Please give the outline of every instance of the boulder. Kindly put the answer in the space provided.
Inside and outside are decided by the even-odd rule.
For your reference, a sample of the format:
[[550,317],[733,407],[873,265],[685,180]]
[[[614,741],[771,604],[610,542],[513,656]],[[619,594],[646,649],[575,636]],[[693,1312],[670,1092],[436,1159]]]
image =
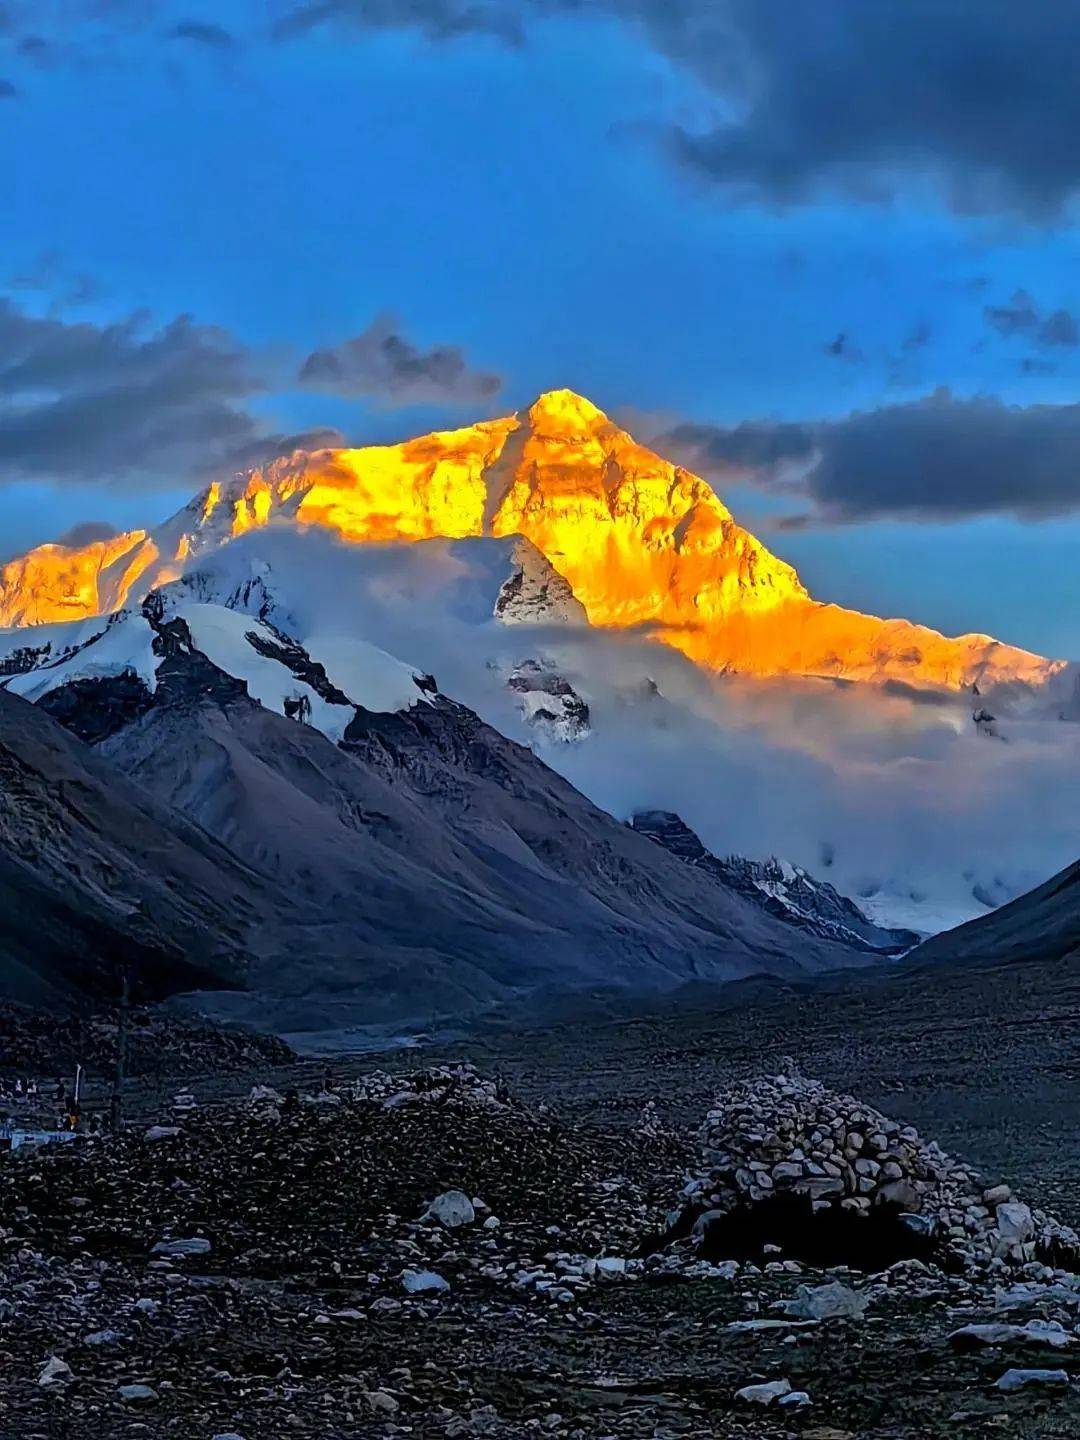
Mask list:
[[475,1219],[475,1208],[469,1196],[460,1190],[448,1190],[438,1195],[430,1204],[424,1217],[434,1219],[447,1228],[452,1229],[473,1223]]
[[818,1287],[800,1285],[793,1300],[786,1302],[785,1309],[789,1315],[812,1320],[841,1319],[862,1319],[869,1302],[868,1297],[839,1282],[835,1281]]
[[1062,1370],[1010,1368],[996,1381],[996,1388],[1002,1391],[1009,1392],[1030,1387],[1037,1387],[1058,1389],[1068,1388],[1070,1381],[1068,1373]]
[[793,1392],[789,1379],[784,1378],[778,1380],[748,1385],[736,1391],[735,1399],[747,1403],[767,1406]]
[[450,1290],[450,1284],[444,1277],[433,1271],[427,1270],[405,1270],[402,1275],[402,1286],[408,1294],[444,1293]]

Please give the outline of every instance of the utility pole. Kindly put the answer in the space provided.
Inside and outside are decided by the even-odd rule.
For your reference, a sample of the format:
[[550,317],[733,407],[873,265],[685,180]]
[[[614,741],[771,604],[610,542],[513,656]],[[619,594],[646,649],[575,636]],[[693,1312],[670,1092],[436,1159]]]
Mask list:
[[118,1021],[115,1065],[110,1105],[110,1127],[115,1132],[120,1130],[122,1122],[122,1105],[123,1085],[125,1076],[130,996],[130,971],[126,966],[122,973],[122,984],[120,1006]]

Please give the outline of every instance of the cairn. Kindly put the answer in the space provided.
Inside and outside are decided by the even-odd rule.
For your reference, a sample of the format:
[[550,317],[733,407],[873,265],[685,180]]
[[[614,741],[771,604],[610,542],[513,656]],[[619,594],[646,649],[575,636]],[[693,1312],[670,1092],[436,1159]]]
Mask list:
[[807,1197],[813,1212],[837,1207],[856,1223],[881,1206],[893,1207],[912,1231],[932,1237],[967,1266],[1029,1263],[1040,1253],[1080,1254],[1080,1236],[1045,1213],[1019,1201],[1007,1185],[982,1186],[976,1170],[949,1157],[936,1142],[925,1140],[915,1127],[897,1121],[850,1095],[836,1093],[786,1066],[787,1073],[736,1083],[720,1095],[699,1130],[704,1169],[687,1190],[688,1200],[699,1212],[718,1217],[783,1195]]

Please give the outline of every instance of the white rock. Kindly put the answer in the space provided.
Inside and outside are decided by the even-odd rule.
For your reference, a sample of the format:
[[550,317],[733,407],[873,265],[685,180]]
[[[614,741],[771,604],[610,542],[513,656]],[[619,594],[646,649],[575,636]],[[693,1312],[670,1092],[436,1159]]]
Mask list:
[[794,1299],[787,1301],[785,1307],[788,1314],[808,1319],[821,1320],[842,1318],[849,1319],[862,1319],[870,1298],[836,1281],[817,1287],[799,1286]]
[[140,1403],[153,1401],[157,1399],[157,1393],[151,1386],[139,1383],[118,1386],[118,1393],[120,1398],[129,1403]]
[[446,1227],[451,1229],[474,1223],[475,1218],[475,1209],[470,1198],[461,1190],[449,1190],[437,1196],[431,1203],[425,1213],[425,1218],[433,1218]]
[[396,1413],[400,1407],[397,1400],[391,1395],[384,1391],[374,1391],[365,1393],[365,1399],[371,1408],[382,1413]]
[[93,1346],[104,1346],[118,1343],[122,1337],[119,1332],[112,1329],[105,1329],[89,1333],[84,1338],[84,1343]]
[[1030,1239],[1034,1231],[1034,1221],[1030,1208],[1025,1204],[1018,1202],[1005,1202],[996,1206],[997,1230],[1002,1239],[1011,1243],[1022,1243]]
[[203,1237],[191,1237],[164,1240],[157,1242],[153,1247],[152,1253],[175,1257],[207,1254],[211,1249],[211,1242]]
[[1075,1343],[1074,1337],[1067,1332],[1059,1322],[1035,1319],[1024,1325],[1015,1325],[1003,1322],[967,1325],[951,1333],[948,1337],[951,1343],[963,1346],[969,1342],[994,1346],[1013,1343],[1044,1344],[1056,1349],[1067,1348]]
[[405,1270],[402,1275],[402,1285],[406,1292],[412,1294],[421,1294],[443,1292],[448,1292],[450,1288],[449,1282],[442,1276],[435,1272],[428,1270]]
[[153,1142],[179,1135],[181,1133],[179,1127],[171,1126],[153,1125],[146,1130],[144,1137],[148,1142]]
[[996,1388],[1003,1391],[1013,1391],[1031,1386],[1041,1386],[1051,1388],[1067,1388],[1070,1382],[1068,1373],[1064,1370],[1026,1369],[1013,1368],[1006,1371],[996,1382]]
[[770,1405],[782,1397],[792,1393],[791,1383],[785,1378],[779,1380],[748,1385],[738,1390],[735,1395],[735,1399],[748,1403],[766,1406]]
[[604,1256],[596,1260],[596,1269],[606,1275],[625,1274],[627,1265],[625,1258],[613,1256]]
[[792,1391],[779,1397],[778,1405],[782,1407],[801,1408],[812,1403],[807,1391]]
[[37,1383],[45,1388],[70,1379],[73,1373],[69,1365],[54,1355],[49,1358],[39,1374]]

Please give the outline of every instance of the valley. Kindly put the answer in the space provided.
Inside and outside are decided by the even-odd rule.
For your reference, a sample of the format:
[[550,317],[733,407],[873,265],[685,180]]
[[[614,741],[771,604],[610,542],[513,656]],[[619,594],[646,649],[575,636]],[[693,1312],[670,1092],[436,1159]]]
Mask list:
[[[43,1434],[89,1435],[104,1416],[121,1434],[151,1425],[185,1435],[287,1431],[314,1437],[488,1435],[762,1437],[886,1437],[980,1435],[1063,1437],[1076,1427],[1075,1400],[1054,1391],[996,1389],[1008,1364],[1074,1368],[1069,1349],[958,1347],[947,1338],[964,1325],[1076,1317],[1067,1290],[1001,1274],[993,1284],[1031,1289],[1027,1307],[1003,1313],[977,1275],[897,1268],[874,1275],[798,1261],[796,1236],[774,1235],[781,1248],[740,1266],[665,1276],[677,1253],[634,1261],[697,1164],[696,1131],[711,1103],[733,1085],[790,1065],[940,1140],[948,1152],[1068,1223],[1080,1222],[1080,1138],[1076,1131],[1080,983],[1068,969],[1039,964],[1023,977],[1014,969],[874,970],[799,986],[754,981],[636,1012],[583,1013],[536,1031],[520,1027],[351,1059],[334,1055],[132,1075],[125,1089],[129,1131],[31,1162],[39,1177],[17,1191],[29,1214],[11,1216],[9,1177],[30,1174],[24,1159],[0,1176],[0,1221],[17,1237],[31,1224],[40,1261],[15,1250],[7,1272],[20,1281],[3,1349],[9,1378],[0,1393],[9,1422]],[[632,1274],[593,1278],[568,1301],[511,1281],[515,1273],[560,1271],[551,1254],[628,1256]],[[774,1303],[835,1280],[869,1299],[865,1317],[785,1326]],[[500,1226],[447,1231],[416,1221],[436,1192],[456,1185],[483,1199]],[[780,1375],[812,1397],[806,1408],[757,1410],[734,1392]],[[206,1255],[154,1256],[151,1248],[167,1235],[208,1237]],[[447,1293],[404,1293],[398,1273],[428,1269],[449,1280]],[[72,1373],[40,1387],[33,1378],[51,1348]],[[182,1088],[196,1107],[178,1112],[171,1101]],[[208,1334],[215,1336],[213,1365],[200,1360]],[[452,1344],[455,1365],[428,1364]],[[89,1104],[105,1093],[94,1074]]]

